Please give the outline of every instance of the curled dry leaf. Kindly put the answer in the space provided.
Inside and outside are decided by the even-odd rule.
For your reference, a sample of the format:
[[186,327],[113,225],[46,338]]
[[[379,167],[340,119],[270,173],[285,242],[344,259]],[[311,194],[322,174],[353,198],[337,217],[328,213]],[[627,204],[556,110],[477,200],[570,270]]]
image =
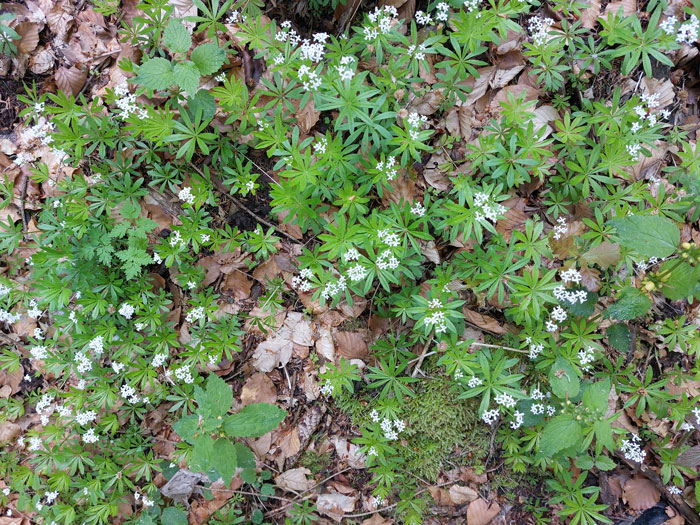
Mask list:
[[428,92],[417,101],[414,108],[417,113],[427,116],[433,114],[438,110],[444,99],[444,94],[442,89],[436,89]]
[[366,341],[366,334],[359,332],[337,332],[334,337],[335,341],[335,347],[340,355],[348,359],[353,359],[357,358],[362,359],[367,357],[368,353],[368,349]]
[[470,504],[467,510],[467,525],[487,525],[500,511],[500,506],[495,501],[489,505],[484,499],[479,499],[470,503]]
[[70,68],[59,67],[55,75],[56,84],[61,91],[68,95],[77,95],[87,80],[87,75],[83,72],[74,66]]
[[36,24],[27,21],[19,23],[14,29],[21,38],[17,46],[19,53],[29,53],[36,49],[39,42],[39,32]]
[[313,99],[309,99],[306,105],[296,113],[296,118],[303,132],[308,134],[312,127],[315,125],[319,118],[321,112],[315,109]]
[[316,503],[317,511],[321,514],[325,515],[338,522],[342,521],[342,516],[353,511],[358,497],[352,497],[340,494],[332,493],[319,495]]
[[315,484],[314,479],[308,479],[307,476],[311,475],[311,471],[307,468],[301,467],[288,470],[284,472],[275,478],[276,485],[281,489],[286,491],[303,492],[312,488]]
[[631,509],[636,510],[645,510],[652,507],[658,503],[660,499],[660,493],[652,481],[642,476],[638,476],[626,482],[623,491],[623,501],[628,504]]
[[22,431],[21,427],[17,424],[6,421],[4,423],[0,423],[0,443],[6,443],[14,440]]
[[491,317],[479,313],[465,308],[463,311],[467,322],[477,326],[485,331],[498,335],[502,335],[506,332],[505,328],[501,326],[497,320]]
[[333,436],[332,441],[335,448],[336,452],[340,458],[347,461],[348,465],[354,469],[366,469],[366,456],[360,452],[360,448],[358,446],[351,443],[346,439],[338,436]]
[[469,503],[479,498],[479,496],[477,492],[469,487],[460,485],[452,485],[449,490],[449,495],[451,499],[455,505],[461,505],[465,503]]

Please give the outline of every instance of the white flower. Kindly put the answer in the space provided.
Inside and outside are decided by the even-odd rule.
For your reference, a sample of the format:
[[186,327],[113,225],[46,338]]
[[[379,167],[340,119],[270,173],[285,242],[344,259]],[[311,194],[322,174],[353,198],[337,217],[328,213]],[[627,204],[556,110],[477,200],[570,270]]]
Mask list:
[[89,410],[91,411],[80,412],[76,414],[75,418],[77,423],[81,425],[85,425],[96,420],[97,416],[96,412]]
[[474,388],[478,386],[482,385],[483,381],[479,378],[475,376],[474,376],[468,381],[468,385],[470,388]]
[[499,412],[497,408],[492,410],[486,410],[482,415],[482,420],[487,424],[491,424],[497,420],[499,416]]
[[191,192],[191,188],[187,186],[186,186],[178,193],[178,197],[181,201],[185,202],[190,205],[194,204],[195,198],[195,197]]
[[86,443],[90,444],[99,441],[99,436],[96,435],[95,432],[94,428],[92,428],[82,435],[82,440]]
[[621,450],[624,454],[627,459],[638,463],[642,463],[646,457],[646,451],[642,450],[640,446],[641,441],[638,435],[632,434],[631,440],[624,440],[622,443]]
[[379,422],[379,414],[377,410],[375,409],[373,409],[370,413],[370,419],[374,422]]
[[514,430],[520,428],[520,426],[522,426],[524,419],[524,413],[520,412],[517,409],[514,413],[514,416],[515,420],[510,422],[510,427]]
[[432,23],[432,19],[430,15],[419,10],[420,11],[416,11],[415,16],[417,23],[423,25],[431,24]]
[[676,486],[671,486],[669,487],[668,488],[668,492],[673,495],[678,495],[682,494],[683,490]]
[[186,322],[191,323],[205,318],[206,314],[204,307],[199,306],[192,309],[186,316]]
[[135,311],[135,307],[127,303],[123,303],[120,308],[118,313],[128,320],[129,319],[131,319]]
[[567,319],[567,315],[566,311],[561,308],[560,306],[557,306],[552,310],[551,315],[552,319],[553,319],[557,322],[562,322],[566,320]]
[[426,210],[421,202],[416,201],[410,209],[410,212],[415,215],[417,215],[421,217],[425,215]]
[[330,380],[326,380],[322,387],[320,388],[322,394],[326,396],[330,396],[333,392],[334,388]]
[[361,280],[365,278],[367,274],[367,269],[360,264],[356,264],[347,270],[348,275],[351,281],[356,282]]
[[572,282],[578,285],[581,281],[582,277],[579,271],[574,268],[570,268],[560,274],[561,279],[566,283]]

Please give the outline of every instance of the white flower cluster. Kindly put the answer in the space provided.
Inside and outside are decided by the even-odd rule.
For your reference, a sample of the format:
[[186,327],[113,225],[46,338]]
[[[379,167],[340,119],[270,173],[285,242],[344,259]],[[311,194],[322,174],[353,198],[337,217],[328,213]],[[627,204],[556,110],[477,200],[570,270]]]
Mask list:
[[52,405],[53,401],[55,397],[54,394],[48,393],[42,396],[36,406],[35,410],[40,416],[42,426],[43,425],[47,425],[49,422],[49,418],[53,413],[55,409]]
[[449,5],[445,2],[441,2],[437,4],[436,9],[437,10],[436,17],[437,20],[443,22],[447,21],[449,14]]
[[389,181],[393,180],[398,174],[395,157],[388,157],[385,161],[381,161],[377,163],[376,169],[384,174]]
[[331,282],[327,283],[323,290],[321,294],[323,298],[327,300],[332,296],[334,296],[346,289],[347,285],[347,278],[344,276],[340,276],[335,282]]
[[327,379],[320,389],[321,393],[325,396],[329,396],[333,394],[334,388],[331,382]]
[[102,354],[104,350],[103,336],[97,336],[88,342],[88,347],[98,356]]
[[161,353],[156,353],[153,358],[151,364],[154,367],[158,367],[163,365],[167,359],[168,358],[168,354],[167,352],[163,352]]
[[652,257],[647,261],[643,260],[639,262],[635,263],[638,271],[646,271],[649,267],[657,264],[657,263],[665,260],[665,258],[660,259],[656,257]]
[[675,486],[671,486],[667,489],[669,493],[670,494],[675,495],[679,495],[683,492],[679,487]]
[[417,201],[411,206],[410,211],[411,213],[420,217],[424,217],[426,210],[422,203],[418,201]]
[[77,370],[79,374],[84,374],[92,370],[93,365],[91,360],[86,356],[84,352],[77,352],[74,357],[74,360],[77,364]]
[[30,318],[35,319],[36,319],[41,316],[41,309],[39,309],[37,305],[37,301],[35,299],[31,299],[29,305],[29,309],[27,310],[27,314]]
[[490,425],[491,424],[496,421],[499,417],[499,410],[497,409],[493,409],[491,410],[486,410],[482,415],[482,419],[485,423]]
[[191,189],[189,186],[185,186],[178,192],[178,197],[181,201],[186,203],[193,206],[195,200],[195,196],[191,193]]
[[556,411],[554,407],[550,405],[545,406],[543,403],[536,403],[530,406],[530,410],[533,415],[542,415],[546,413],[550,417],[554,415]]
[[692,411],[696,419],[696,423],[699,427],[700,425],[700,408],[693,408]]
[[[376,507],[378,508],[384,505],[385,503],[385,498],[384,498],[380,496],[373,496],[372,500],[372,504]],[[375,451],[375,456],[376,454],[376,449]]]
[[528,23],[528,27],[531,34],[532,34],[533,40],[536,45],[542,45],[545,43],[548,36],[550,27],[554,24],[554,20],[550,18],[543,18],[539,16],[534,16]]
[[427,117],[424,115],[420,115],[416,112],[411,112],[408,117],[407,121],[409,126],[409,134],[412,140],[418,140],[418,134],[422,125],[427,122]]
[[189,323],[193,323],[197,321],[205,318],[206,314],[204,307],[199,306],[192,309],[186,316],[186,321]]
[[539,355],[544,349],[544,345],[540,343],[539,344],[533,343],[530,337],[526,337],[525,341],[529,346],[529,353],[528,355],[529,359],[536,359]]
[[13,323],[18,322],[21,318],[21,314],[18,313],[14,314],[4,309],[0,309],[0,322]]
[[513,415],[514,415],[515,420],[511,421],[510,424],[511,429],[515,430],[521,427],[523,423],[524,419],[524,413],[521,412],[517,410],[515,410]]
[[120,390],[121,397],[128,400],[128,402],[132,403],[138,403],[140,400],[139,396],[136,393],[136,389],[130,385],[126,384],[123,384]]
[[[41,140],[41,144],[48,146],[52,144],[54,140],[52,136],[48,134],[55,130],[55,125],[43,117],[39,117],[37,124],[27,129],[24,133],[24,138],[28,140],[37,139]],[[43,111],[43,103],[42,104],[41,108]],[[35,110],[36,112],[36,105]]]
[[425,25],[432,24],[433,21],[431,15],[420,10],[418,10],[415,14],[416,22],[421,25]]
[[48,350],[46,346],[40,345],[35,345],[30,349],[30,353],[33,359],[40,360],[46,359],[48,356]]
[[75,417],[76,421],[79,425],[85,425],[96,420],[97,416],[96,412],[91,410],[83,412],[78,412]]
[[134,498],[137,502],[140,500],[143,506],[146,507],[150,507],[154,505],[154,501],[150,499],[144,495],[142,495],[137,491],[135,492],[134,493]]
[[367,275],[367,269],[359,263],[354,265],[347,270],[347,274],[352,282],[356,282],[364,279]]
[[480,0],[465,0],[463,3],[463,8],[468,12],[472,12],[479,9],[478,8]]
[[553,294],[555,298],[559,301],[565,301],[569,303],[573,304],[577,302],[584,303],[587,299],[587,291],[583,290],[573,291],[567,291],[564,287],[560,285],[553,290]]
[[302,292],[308,292],[311,290],[312,286],[309,280],[313,277],[313,272],[309,268],[301,269],[300,275],[292,277],[291,282],[293,288],[298,289]]
[[325,51],[325,43],[329,35],[326,33],[317,33],[313,35],[313,41],[308,39],[304,39],[300,48],[301,54],[301,58],[304,60],[309,60],[315,63],[317,63],[324,59]]
[[130,115],[135,114],[141,119],[147,118],[148,114],[144,108],[140,108],[136,103],[136,95],[130,93],[127,83],[122,83],[114,88],[114,92],[117,97],[120,97],[115,100],[115,103],[121,112],[119,116],[125,121]]
[[191,384],[195,381],[188,366],[183,366],[175,370],[174,374],[176,378],[188,384]]
[[425,59],[425,52],[427,48],[424,44],[420,44],[417,48],[414,44],[408,46],[407,50],[407,54],[414,57],[415,59],[420,61]]
[[233,10],[226,19],[226,23],[229,24],[233,24],[238,22],[240,18],[240,14],[238,10]]
[[398,435],[405,429],[405,423],[401,420],[390,420],[385,418],[381,421],[380,426],[384,433],[384,437],[388,440],[394,440],[398,439]]
[[566,219],[562,216],[557,219],[557,225],[555,225],[553,231],[554,231],[553,238],[558,241],[562,236],[566,234],[568,228]]
[[11,290],[10,288],[0,283],[0,296],[4,296],[8,294]]
[[128,303],[123,303],[120,308],[118,313],[128,320],[131,319],[135,311],[135,307],[131,305]]
[[581,349],[578,353],[579,360],[583,370],[586,371],[590,370],[591,366],[590,365],[595,359],[595,350],[592,346],[585,349]]
[[[184,247],[185,243],[181,233],[179,230],[173,230],[169,238],[169,243],[172,248],[179,244],[181,248]],[[158,256],[158,260],[156,260],[155,257],[156,254],[154,253],[154,261],[158,263],[162,262]]]
[[278,31],[275,35],[275,39],[280,42],[288,41],[292,46],[296,46],[301,40],[301,38],[295,30],[291,28],[291,21],[285,21],[280,24],[280,28],[285,31]]
[[623,440],[622,444],[621,449],[626,459],[640,463],[644,461],[646,457],[646,451],[642,450],[640,444],[641,440],[638,435],[632,434],[631,440]]
[[95,432],[94,428],[91,428],[82,435],[82,439],[85,443],[90,444],[95,443],[99,440],[99,436],[96,435]]
[[380,241],[387,245],[391,247],[397,247],[401,245],[401,240],[400,236],[396,233],[392,232],[389,228],[386,229],[378,230],[377,235]]
[[322,136],[315,142],[313,146],[315,155],[316,154],[324,154],[326,151],[327,144],[327,140],[325,136]]
[[386,5],[382,7],[375,7],[373,12],[368,13],[368,17],[372,25],[363,27],[363,31],[366,41],[372,41],[376,39],[379,34],[386,34],[390,32],[394,20],[398,18],[398,12],[396,8],[390,5]]
[[344,253],[343,258],[345,262],[355,261],[359,261],[360,255],[359,251],[355,248],[350,248]]
[[438,299],[432,299],[429,303],[429,307],[432,311],[430,315],[424,317],[423,322],[428,326],[435,326],[435,334],[445,333],[446,329],[445,318],[442,302]]
[[500,393],[493,399],[498,405],[503,406],[507,408],[514,408],[516,404],[516,400],[510,395],[506,393]]
[[690,19],[684,22],[681,26],[676,29],[676,27],[678,20],[675,16],[671,16],[659,24],[659,26],[666,34],[670,35],[676,32],[676,41],[679,43],[683,43],[691,45],[697,41],[700,33],[700,20],[693,14]]
[[469,380],[467,385],[471,388],[475,388],[482,385],[483,381],[479,378],[475,376],[472,376]]
[[381,270],[395,270],[399,265],[399,260],[392,254],[390,250],[386,250],[380,254],[376,261],[377,267]]
[[322,81],[318,74],[314,71],[312,71],[310,67],[306,65],[301,65],[298,71],[298,78],[302,83],[304,87],[307,91],[314,91],[320,87]]
[[474,195],[474,205],[477,210],[474,217],[476,221],[484,221],[489,220],[493,222],[497,221],[499,215],[502,215],[508,210],[500,204],[491,201],[490,195],[480,192],[476,192]]

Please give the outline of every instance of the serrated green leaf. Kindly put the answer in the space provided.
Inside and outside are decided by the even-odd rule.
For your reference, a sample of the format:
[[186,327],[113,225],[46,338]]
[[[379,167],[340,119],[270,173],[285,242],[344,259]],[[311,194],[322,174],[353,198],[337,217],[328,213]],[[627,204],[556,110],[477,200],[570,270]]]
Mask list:
[[172,19],[166,27],[163,33],[163,42],[170,51],[174,53],[186,53],[191,46],[192,40],[189,32],[180,19]]
[[161,517],[161,525],[188,525],[188,519],[186,513],[180,509],[176,507],[168,507],[163,510]]
[[203,89],[198,91],[194,97],[190,97],[188,104],[188,109],[193,120],[198,110],[201,110],[201,118],[205,121],[211,120],[214,116],[216,111],[216,102],[213,95],[208,91]]
[[552,366],[549,373],[550,386],[553,394],[561,399],[567,398],[570,399],[575,397],[579,394],[580,386],[580,381],[573,366],[567,360],[562,357],[558,357]]
[[194,444],[195,435],[199,427],[199,416],[195,414],[191,414],[183,417],[173,424],[173,428],[182,439],[191,444]]
[[578,446],[582,439],[583,435],[580,425],[569,415],[564,414],[558,416],[553,419],[545,426],[540,442],[539,452],[543,456],[550,457],[563,450]]
[[246,469],[254,469],[256,466],[256,461],[254,453],[246,446],[241,443],[235,443],[236,450],[236,454],[238,463],[238,467]]
[[609,378],[595,383],[588,384],[583,393],[583,406],[600,415],[604,414],[607,408],[609,395],[611,388],[611,384]]
[[630,320],[643,315],[647,313],[652,305],[652,301],[644,294],[636,288],[627,286],[621,289],[614,303],[607,308],[605,312],[606,317],[618,320]]
[[171,62],[161,57],[157,57],[149,60],[143,64],[138,69],[138,76],[135,78],[137,83],[149,89],[156,90],[161,90],[168,89],[171,85],[175,83],[175,78]]
[[[581,317],[589,317],[593,314],[599,297],[596,292],[587,292],[586,300],[582,304],[578,301],[571,303],[565,299],[561,301],[561,304],[565,310],[574,315]],[[579,288],[574,288],[576,289],[571,289],[572,292],[581,289]]]
[[616,467],[616,463],[612,459],[607,456],[600,455],[596,458],[595,462],[595,466],[599,469],[604,471],[608,471],[612,470]]
[[621,245],[645,257],[667,257],[675,252],[680,241],[680,232],[675,223],[670,219],[656,215],[632,215],[623,218],[611,220],[610,223],[615,229]]
[[232,442],[224,437],[216,440],[213,449],[215,460],[214,467],[221,476],[225,484],[228,486],[236,472],[237,464],[237,459],[236,448]]
[[234,437],[259,437],[276,428],[281,421],[286,417],[286,412],[278,407],[274,405],[266,403],[253,403],[245,407],[238,413],[227,417],[224,422],[224,429],[227,435]]
[[578,456],[574,462],[575,466],[583,470],[589,470],[593,468],[594,464],[594,460],[590,456],[586,454],[587,455]]
[[692,266],[684,261],[679,263],[677,260],[670,260],[663,263],[659,270],[659,274],[665,279],[661,291],[667,299],[675,300],[680,300],[693,295],[694,287],[700,280],[700,266]]
[[629,349],[631,341],[631,335],[628,327],[623,323],[616,323],[607,328],[606,335],[611,345],[619,351],[622,352],[627,352]]
[[211,43],[206,43],[195,48],[191,55],[191,60],[196,66],[201,75],[209,75],[217,72],[224,62],[226,58],[226,54],[224,50],[220,48],[217,44]]
[[230,386],[215,374],[209,375],[205,384],[205,390],[195,386],[194,397],[199,406],[199,412],[206,418],[210,417],[215,418],[225,415],[232,406],[233,398],[233,394]]
[[211,468],[215,466],[214,455],[214,440],[207,434],[198,435],[194,442],[194,447],[190,457],[190,470],[197,472],[208,472]]
[[177,85],[189,94],[195,94],[199,86],[200,78],[201,77],[200,72],[192,61],[184,61],[186,62],[179,63],[175,65],[174,70],[175,80]]

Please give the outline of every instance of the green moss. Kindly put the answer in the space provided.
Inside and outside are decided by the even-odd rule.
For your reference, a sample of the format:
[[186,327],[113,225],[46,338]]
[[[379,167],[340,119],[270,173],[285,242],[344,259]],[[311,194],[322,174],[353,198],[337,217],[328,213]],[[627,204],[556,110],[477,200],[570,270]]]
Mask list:
[[320,472],[327,469],[331,466],[331,451],[321,454],[314,450],[308,449],[300,456],[299,463],[303,467],[307,468],[315,475]]

